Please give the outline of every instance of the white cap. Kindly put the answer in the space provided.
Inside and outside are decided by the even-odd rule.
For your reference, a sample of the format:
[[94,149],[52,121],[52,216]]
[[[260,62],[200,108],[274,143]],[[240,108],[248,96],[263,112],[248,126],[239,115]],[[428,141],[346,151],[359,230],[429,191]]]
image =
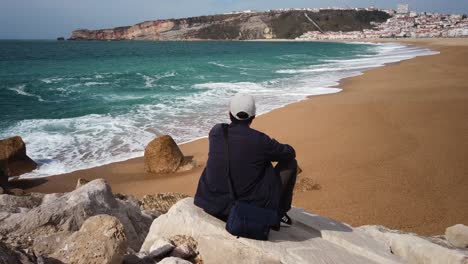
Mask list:
[[[253,96],[252,96],[248,94],[238,93],[233,97],[231,98],[230,105],[230,112],[236,119],[241,120],[245,120],[255,116],[256,112],[255,100],[254,100]],[[239,116],[237,115],[242,112],[243,112],[247,114],[247,116]]]

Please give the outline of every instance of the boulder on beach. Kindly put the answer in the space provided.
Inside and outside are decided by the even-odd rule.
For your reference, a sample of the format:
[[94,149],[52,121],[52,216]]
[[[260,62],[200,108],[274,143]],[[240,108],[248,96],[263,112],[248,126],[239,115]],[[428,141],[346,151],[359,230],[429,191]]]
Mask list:
[[84,222],[79,231],[75,232],[64,241],[59,249],[49,257],[60,261],[64,263],[106,263],[113,264],[122,263],[125,254],[127,249],[127,241],[122,223],[115,217],[107,215],[98,215],[89,218]]
[[468,248],[468,226],[466,226],[462,224],[457,224],[446,229],[445,236],[449,243],[456,247],[463,248]]
[[21,137],[18,136],[9,138],[0,140],[0,184],[5,181],[8,177],[18,176],[25,173],[30,172],[37,168],[37,164],[33,160],[27,156],[26,151],[26,146],[24,142]]
[[159,137],[158,137],[149,143],[145,149],[144,157],[145,167],[145,171],[152,173],[170,173],[175,172],[179,170],[183,171],[192,169],[194,166],[193,161],[185,160],[183,154],[173,139],[168,135],[164,135]]

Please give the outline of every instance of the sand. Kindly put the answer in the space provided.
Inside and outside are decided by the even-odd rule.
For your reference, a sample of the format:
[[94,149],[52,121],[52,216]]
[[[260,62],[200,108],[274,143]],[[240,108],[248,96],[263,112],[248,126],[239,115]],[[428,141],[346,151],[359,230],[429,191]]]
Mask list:
[[[303,170],[297,190],[305,188],[303,182],[307,180],[321,186],[320,190],[297,191],[292,204],[310,211],[346,222],[354,226],[376,224],[426,235],[443,234],[446,227],[459,223],[468,224],[468,39],[425,39],[406,42],[440,51],[439,55],[421,57],[366,71],[363,75],[346,79],[341,83],[342,93],[318,96],[275,110],[256,119],[253,126],[282,142],[290,144],[296,149],[298,162]],[[114,191],[139,196],[161,192],[180,192],[193,195],[200,175],[207,158],[207,139],[202,139],[180,146],[185,155],[194,157],[200,167],[190,172],[165,175],[151,175],[144,172],[142,158],[135,159],[62,175],[29,181],[22,181],[14,184],[35,192],[63,192],[73,190],[78,178],[92,179],[101,177],[107,179]]]

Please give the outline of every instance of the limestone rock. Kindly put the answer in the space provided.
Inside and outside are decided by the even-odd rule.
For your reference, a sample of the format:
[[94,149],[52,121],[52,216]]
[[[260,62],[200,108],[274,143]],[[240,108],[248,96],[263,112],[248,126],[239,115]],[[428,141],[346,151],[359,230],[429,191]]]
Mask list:
[[165,258],[157,263],[162,264],[192,264],[192,262],[185,260],[181,258],[173,257],[169,257]]
[[381,226],[363,226],[356,229],[365,232],[372,236],[376,239],[383,242],[389,247],[395,255],[399,256],[407,263],[435,264],[438,263],[463,264],[468,264],[468,252],[445,247],[439,244],[432,243],[429,239],[426,239],[413,234],[408,234],[393,230],[391,230]]
[[32,249],[36,256],[48,256],[52,254],[59,248],[67,241],[67,238],[73,233],[69,232],[65,231],[66,232],[62,232],[54,233],[49,235],[37,237],[34,241],[33,244]]
[[145,149],[144,157],[145,165],[145,171],[152,173],[168,173],[175,172],[178,168],[184,159],[184,157],[181,151],[175,142],[171,137],[167,135],[163,135],[155,139],[149,143]]
[[103,179],[97,179],[87,184],[76,190],[58,197],[50,197],[48,202],[40,204],[27,212],[10,214],[0,222],[0,236],[4,236],[11,242],[17,243],[24,247],[28,247],[36,239],[43,236],[48,236],[54,233],[63,232],[73,232],[79,230],[84,221],[91,216],[102,214],[107,214],[116,217],[123,224],[126,236],[130,247],[135,250],[138,251],[145,238],[152,220],[149,216],[142,214],[138,206],[130,202],[122,200],[115,199],[110,187]]
[[468,248],[468,226],[466,226],[462,224],[457,224],[446,229],[445,236],[449,243],[457,247],[464,248]]
[[50,257],[66,263],[122,263],[127,246],[127,242],[124,231],[124,227],[117,218],[107,215],[98,215],[89,218],[85,221],[79,231],[74,233],[63,243],[61,248],[50,256]]
[[148,252],[150,256],[155,258],[162,257],[166,255],[171,252],[174,248],[174,246],[169,240],[162,238],[160,238],[156,240],[150,248]]
[[89,180],[83,179],[84,178],[80,178],[77,180],[77,184],[75,189],[77,189],[86,184],[89,183]]
[[148,251],[154,241],[160,238],[171,237],[178,235],[191,236],[197,243],[197,250],[204,263],[223,263],[229,259],[240,260],[244,263],[360,263],[402,263],[401,259],[390,253],[390,248],[383,243],[378,241],[364,231],[360,231],[340,222],[309,213],[300,209],[294,208],[289,212],[296,224],[288,228],[282,228],[280,232],[271,231],[269,241],[259,241],[242,238],[237,239],[225,230],[225,223],[207,214],[201,209],[195,206],[192,198],[187,198],[180,201],[165,214],[154,220],[147,237],[140,250],[141,252]]
[[25,253],[18,250],[13,249],[4,244],[4,243],[0,242],[0,264],[11,264],[16,263],[27,264],[31,264],[36,263],[36,262],[33,257],[28,255]]
[[26,147],[21,137],[17,136],[11,138],[0,140],[0,176],[7,177],[18,176],[25,173],[29,172],[37,168],[37,164],[31,159],[26,155]]
[[20,213],[21,209],[19,208],[24,208],[31,209],[36,207],[40,205],[43,200],[44,194],[36,193],[32,193],[23,196],[19,196],[7,194],[0,195],[0,211],[4,212],[15,213]]
[[158,211],[162,213],[166,213],[172,206],[182,199],[189,197],[189,196],[184,194],[178,193],[159,193],[155,195],[145,195],[142,200],[141,210],[154,210]]
[[171,253],[171,256],[185,259],[189,259],[194,257],[198,254],[197,247],[197,243],[194,238],[190,236],[180,235],[176,235],[176,236],[169,238],[169,239],[175,247]]

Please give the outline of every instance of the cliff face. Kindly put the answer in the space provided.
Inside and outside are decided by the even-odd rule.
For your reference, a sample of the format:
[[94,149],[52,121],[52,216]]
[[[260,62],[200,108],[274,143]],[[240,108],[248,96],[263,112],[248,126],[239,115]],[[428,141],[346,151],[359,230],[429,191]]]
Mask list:
[[308,31],[322,30],[327,31],[350,31],[371,28],[370,21],[382,22],[389,18],[388,14],[379,11],[323,10],[319,12],[299,11],[277,11],[205,16],[177,19],[159,20],[143,22],[132,26],[109,29],[93,30],[82,29],[73,31],[70,40],[239,40],[262,39],[293,39]]

